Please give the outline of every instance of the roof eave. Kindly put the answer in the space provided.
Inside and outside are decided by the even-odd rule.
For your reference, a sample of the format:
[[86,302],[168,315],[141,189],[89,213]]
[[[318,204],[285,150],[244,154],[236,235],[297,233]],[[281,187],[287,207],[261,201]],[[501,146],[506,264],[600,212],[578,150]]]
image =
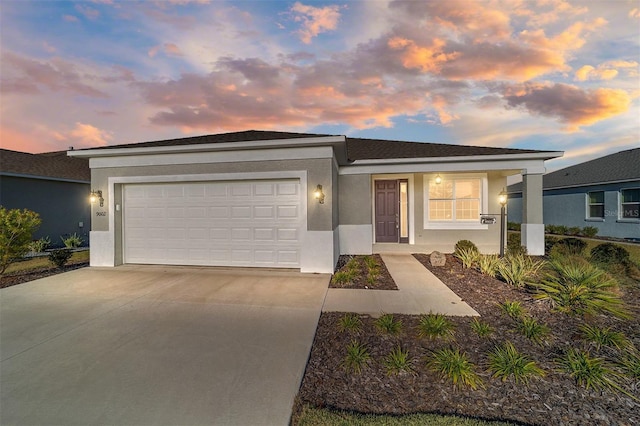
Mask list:
[[467,162],[496,161],[521,160],[548,160],[564,156],[564,151],[551,151],[547,152],[541,151],[540,152],[516,154],[486,155],[459,156],[439,157],[396,158],[384,159],[375,159],[355,160],[349,165],[375,165],[398,164],[421,163],[444,163]]
[[157,154],[169,154],[193,152],[227,151],[257,149],[291,147],[299,147],[340,144],[345,142],[345,136],[329,136],[325,137],[296,138],[265,140],[257,140],[233,142],[168,146],[115,148],[104,148],[77,150],[67,151],[67,156],[84,158]]

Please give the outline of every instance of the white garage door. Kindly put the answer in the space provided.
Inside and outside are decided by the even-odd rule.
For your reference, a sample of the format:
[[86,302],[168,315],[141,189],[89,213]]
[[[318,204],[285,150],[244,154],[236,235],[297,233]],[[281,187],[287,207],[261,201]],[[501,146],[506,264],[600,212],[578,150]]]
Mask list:
[[273,267],[299,268],[300,264],[300,241],[303,224],[299,180],[262,180],[258,181],[239,181],[155,184],[128,184],[123,187],[124,231],[124,263],[191,265]]

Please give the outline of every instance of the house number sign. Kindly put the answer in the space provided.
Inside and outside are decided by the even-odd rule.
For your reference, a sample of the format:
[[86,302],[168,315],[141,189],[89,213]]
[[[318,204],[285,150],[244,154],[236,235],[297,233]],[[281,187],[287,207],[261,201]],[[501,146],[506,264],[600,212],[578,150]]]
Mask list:
[[100,217],[101,216],[105,216],[107,215],[106,211],[97,211],[96,214],[96,216]]

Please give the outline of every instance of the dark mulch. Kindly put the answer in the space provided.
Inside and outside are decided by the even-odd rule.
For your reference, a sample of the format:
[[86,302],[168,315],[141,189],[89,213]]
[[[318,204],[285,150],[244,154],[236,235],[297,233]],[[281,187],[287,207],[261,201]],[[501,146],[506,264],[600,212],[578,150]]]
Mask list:
[[0,276],[0,288],[4,288],[23,283],[69,271],[89,266],[89,262],[83,261],[84,262],[71,263],[60,269],[56,267],[51,267],[41,268],[25,272],[18,272]]
[[367,273],[368,269],[364,261],[365,256],[340,255],[334,272],[345,270],[347,265],[351,260],[355,260],[359,271],[354,275],[354,279],[350,282],[341,284],[336,283],[332,280],[329,287],[334,288],[363,289],[388,290],[398,290],[396,284],[379,254],[368,255],[375,260],[379,266],[379,273],[374,282],[367,281]]
[[[364,328],[357,336],[339,332],[337,326],[341,313],[322,313],[299,395],[299,401],[314,406],[368,413],[382,413],[403,414],[419,412],[454,414],[491,420],[504,420],[531,425],[640,425],[640,405],[627,396],[610,391],[586,390],[564,373],[557,371],[553,361],[568,347],[588,347],[580,338],[578,319],[550,311],[545,304],[534,301],[530,295],[473,270],[464,269],[456,259],[447,255],[447,266],[431,267],[427,256],[416,255],[417,259],[483,316],[482,320],[491,324],[495,332],[488,338],[479,338],[470,327],[471,318],[465,317],[449,317],[456,325],[455,342],[421,340],[416,334],[417,316],[394,315],[403,322],[403,334],[398,337],[383,336],[376,331],[371,317],[362,314]],[[486,388],[475,390],[468,388],[455,390],[451,384],[426,368],[424,359],[431,351],[449,345],[457,346],[466,352],[484,381]],[[487,352],[507,339],[536,362],[548,373],[544,378],[533,378],[527,385],[491,378],[486,370]],[[539,346],[514,331],[514,321],[502,314],[495,304],[506,300],[520,301],[530,314],[550,327],[552,334],[547,344]],[[625,299],[630,302],[634,320],[623,321],[601,316],[590,318],[591,322],[622,331],[640,348],[640,311],[638,304],[640,290],[637,284],[623,288]],[[373,361],[361,374],[347,373],[341,365],[347,344],[354,339],[368,345]],[[388,375],[382,360],[397,344],[407,349],[413,358],[414,374]],[[640,385],[627,379],[621,383],[628,392],[639,395]],[[591,347],[592,355],[612,357],[613,351]]]

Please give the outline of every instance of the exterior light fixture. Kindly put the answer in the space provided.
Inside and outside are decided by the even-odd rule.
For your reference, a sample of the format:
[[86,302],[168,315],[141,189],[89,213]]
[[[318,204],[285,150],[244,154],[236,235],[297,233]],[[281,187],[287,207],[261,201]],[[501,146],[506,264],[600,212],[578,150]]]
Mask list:
[[505,231],[506,207],[508,198],[506,192],[503,187],[503,190],[499,193],[498,197],[498,201],[501,206],[500,223],[500,257],[504,257],[505,235]]
[[437,184],[441,184],[442,183],[442,179],[440,175],[438,174],[435,179],[435,183]]
[[318,184],[314,192],[314,197],[318,200],[319,204],[324,204],[325,194],[324,194],[322,189],[322,185]]
[[102,207],[104,206],[104,198],[102,197],[102,193],[101,189],[96,191],[92,190],[90,196],[90,202],[95,205],[96,201],[99,201],[99,206]]

